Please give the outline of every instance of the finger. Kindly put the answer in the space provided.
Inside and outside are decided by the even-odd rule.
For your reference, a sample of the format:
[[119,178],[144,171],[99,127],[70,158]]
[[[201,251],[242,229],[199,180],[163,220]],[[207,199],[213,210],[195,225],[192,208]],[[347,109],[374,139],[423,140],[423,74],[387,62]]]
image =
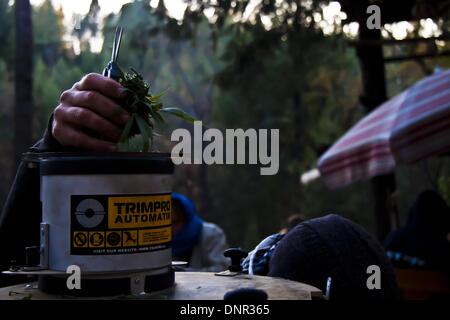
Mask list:
[[75,88],[79,90],[86,91],[96,91],[100,93],[113,99],[118,99],[125,98],[126,94],[123,86],[114,80],[103,76],[99,74],[92,73],[83,77],[81,81],[75,84]]
[[82,149],[94,151],[107,152],[113,152],[117,151],[117,145],[106,141],[94,138],[82,132],[81,128],[74,126],[68,125],[64,126],[63,130],[56,124],[53,129],[54,135],[59,137],[58,141],[63,145],[67,146],[71,146]]
[[101,116],[110,120],[122,126],[127,123],[130,117],[128,113],[123,109],[119,105],[109,98],[95,91],[84,91],[70,90],[62,94],[61,99],[64,104],[88,108]]
[[117,126],[113,123],[90,110],[82,107],[71,106],[63,108],[60,116],[59,117],[63,123],[67,123],[81,127],[85,127],[98,133],[102,136],[109,141],[113,142],[117,142],[119,140],[122,130]]

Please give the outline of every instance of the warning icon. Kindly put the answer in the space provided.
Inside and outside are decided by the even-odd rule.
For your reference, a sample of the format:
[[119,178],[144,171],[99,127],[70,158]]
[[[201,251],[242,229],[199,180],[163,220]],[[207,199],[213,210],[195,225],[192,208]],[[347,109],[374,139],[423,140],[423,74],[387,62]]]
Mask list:
[[73,247],[78,248],[82,248],[87,247],[88,243],[88,233],[86,232],[74,232],[73,235]]
[[104,243],[105,237],[103,232],[90,232],[89,241],[89,247],[95,247],[95,248],[104,246]]
[[106,241],[107,247],[116,247],[121,245],[121,236],[120,232],[112,231],[114,232],[107,232],[106,235]]
[[133,246],[137,246],[137,230],[124,230],[123,233],[123,246],[129,247]]

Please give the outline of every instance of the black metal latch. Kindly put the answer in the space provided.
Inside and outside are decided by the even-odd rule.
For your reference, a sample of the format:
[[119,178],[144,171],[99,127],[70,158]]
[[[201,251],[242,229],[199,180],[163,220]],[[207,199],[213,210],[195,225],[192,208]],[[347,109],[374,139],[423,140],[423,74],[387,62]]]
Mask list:
[[246,258],[248,255],[248,253],[239,248],[231,248],[224,251],[224,256],[231,259],[231,264],[228,268],[228,270],[214,274],[217,276],[235,276],[242,273],[243,267],[242,269],[241,263],[242,259]]

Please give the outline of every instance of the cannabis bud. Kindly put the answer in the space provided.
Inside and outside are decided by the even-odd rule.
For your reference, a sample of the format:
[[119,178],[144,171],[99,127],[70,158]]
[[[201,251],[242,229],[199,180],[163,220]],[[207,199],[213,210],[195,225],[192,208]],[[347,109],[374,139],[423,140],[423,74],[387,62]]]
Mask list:
[[155,123],[164,124],[164,119],[163,114],[171,114],[189,122],[194,122],[196,119],[182,110],[177,108],[164,108],[160,100],[163,94],[152,95],[150,92],[150,85],[144,79],[135,69],[131,68],[129,72],[124,72],[118,64],[117,60],[123,33],[123,29],[118,27],[115,34],[111,60],[102,74],[119,82],[126,90],[127,96],[121,103],[122,106],[131,116],[123,131],[118,144],[119,151],[140,152],[147,152],[151,149],[153,141]]

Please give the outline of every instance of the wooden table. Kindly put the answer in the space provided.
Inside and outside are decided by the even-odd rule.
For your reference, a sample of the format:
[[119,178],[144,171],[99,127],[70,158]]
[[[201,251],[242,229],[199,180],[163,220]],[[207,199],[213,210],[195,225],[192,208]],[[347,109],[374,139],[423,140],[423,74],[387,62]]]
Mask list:
[[[133,299],[156,300],[222,300],[226,292],[240,288],[252,288],[264,290],[268,295],[270,300],[300,300],[323,299],[322,292],[317,288],[301,283],[283,279],[258,276],[240,275],[232,277],[217,276],[213,273],[193,272],[177,272],[175,279],[176,285],[172,288],[148,294],[136,296],[126,296],[102,298],[94,298],[98,300],[111,299]],[[37,283],[32,283],[27,285],[23,284],[10,287],[0,288],[0,300],[20,300],[24,299],[45,300],[80,299],[71,297],[46,294],[37,289]]]

